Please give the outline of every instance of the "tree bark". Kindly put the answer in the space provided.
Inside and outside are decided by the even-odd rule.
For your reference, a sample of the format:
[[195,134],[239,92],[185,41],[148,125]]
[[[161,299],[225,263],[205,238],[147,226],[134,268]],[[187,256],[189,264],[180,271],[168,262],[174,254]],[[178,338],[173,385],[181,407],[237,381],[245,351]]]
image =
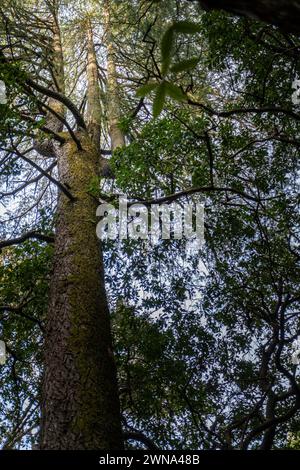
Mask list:
[[[51,73],[53,80],[53,90],[64,93],[65,89],[64,62],[61,39],[61,34],[58,19],[57,11],[52,11],[52,28],[53,32],[52,47]],[[35,150],[41,155],[50,158],[55,156],[55,148],[53,139],[41,135],[34,143]],[[47,128],[56,133],[63,131],[63,124],[49,109],[46,116]],[[65,113],[65,109],[63,104],[53,98],[49,98],[48,107],[64,119]]]
[[88,41],[87,62],[87,80],[88,82],[87,99],[88,130],[92,141],[96,147],[99,157],[100,155],[101,125],[101,98],[98,75],[98,66],[94,43],[92,27],[89,19],[87,22],[87,37]]
[[105,289],[103,263],[101,245],[96,235],[96,215],[97,201],[87,192],[92,180],[100,174],[100,117],[98,113],[96,66],[91,31],[89,29],[88,36],[89,46],[87,72],[88,78],[89,122],[88,131],[77,131],[76,136],[80,141],[83,150],[79,150],[69,133],[63,133],[66,142],[60,147],[56,143],[55,150],[58,162],[59,181],[69,188],[76,200],[70,201],[63,193],[59,195],[56,224],[54,258],[44,348],[44,374],[42,388],[42,412],[40,446],[41,450],[80,450],[123,449],[116,369],[113,356],[109,312]]
[[105,40],[107,48],[107,99],[109,131],[111,140],[111,150],[113,151],[117,148],[125,145],[125,140],[124,135],[119,126],[120,116],[121,116],[120,109],[120,100],[119,100],[117,76],[115,58],[115,50],[112,36],[111,25],[111,4],[110,0],[105,0],[104,5],[105,33]]
[[64,195],[60,195],[56,231],[54,265],[51,286],[45,346],[45,372],[43,386],[43,407],[41,449],[121,449],[122,445],[119,404],[117,391],[116,370],[113,358],[109,314],[106,297],[104,283],[102,254],[95,230],[95,215],[97,203],[86,191],[91,180],[98,172],[99,163],[97,150],[87,137],[80,136],[85,150],[80,152],[70,138],[61,149],[59,161],[60,180],[70,187],[77,201],[71,202]]
[[86,25],[87,29],[87,82],[88,86],[87,91],[87,120],[88,122],[87,129],[91,139],[98,153],[99,164],[101,168],[101,176],[106,177],[111,177],[112,175],[109,163],[105,158],[101,157],[101,120],[102,116],[101,103],[101,93],[99,81],[98,66],[97,58],[94,43],[93,31],[91,22],[88,18]]
[[234,0],[200,0],[200,4],[207,10],[216,9],[220,9],[239,15],[261,20],[267,23],[275,25],[279,27],[286,32],[297,34],[300,34],[300,0],[242,0],[238,1]]

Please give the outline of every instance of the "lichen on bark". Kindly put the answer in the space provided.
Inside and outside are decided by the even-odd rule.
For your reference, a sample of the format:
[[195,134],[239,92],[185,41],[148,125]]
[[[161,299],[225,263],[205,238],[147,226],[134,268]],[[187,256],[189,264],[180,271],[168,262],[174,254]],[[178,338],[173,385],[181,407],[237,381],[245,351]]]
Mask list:
[[43,412],[42,421],[41,449],[121,449],[122,445],[115,365],[113,360],[109,312],[105,292],[101,246],[96,234],[96,226],[95,217],[97,202],[86,190],[92,177],[99,174],[99,156],[95,147],[88,136],[82,133],[77,136],[81,139],[83,150],[79,151],[73,141],[68,137],[65,144],[59,150],[59,180],[69,187],[76,199],[73,203],[64,194],[59,197],[54,260],[45,344],[45,368],[42,396],[47,399],[42,405]]

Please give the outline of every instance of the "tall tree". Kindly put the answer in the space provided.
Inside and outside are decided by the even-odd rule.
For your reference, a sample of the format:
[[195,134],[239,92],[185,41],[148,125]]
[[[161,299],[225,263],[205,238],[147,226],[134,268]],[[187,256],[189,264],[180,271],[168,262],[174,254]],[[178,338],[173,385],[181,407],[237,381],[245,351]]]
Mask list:
[[[263,449],[294,447],[299,439],[299,372],[294,361],[294,342],[299,336],[299,112],[292,100],[292,84],[299,70],[299,38],[262,23],[213,11],[199,14],[199,2],[127,2],[25,2],[6,1],[1,9],[1,77],[7,84],[8,104],[1,107],[1,200],[6,208],[1,229],[0,336],[7,342],[8,362],[0,371],[3,393],[0,404],[6,430],[1,430],[1,447],[10,448],[37,446],[37,425],[42,407],[40,448],[121,448],[121,420],[127,446],[152,448]],[[187,240],[144,240],[104,241],[101,247],[95,235],[97,198],[114,203],[118,191],[147,206],[189,202],[205,204],[206,245],[199,251]],[[111,318],[118,374],[121,418],[117,393],[115,368],[111,353],[110,322]],[[103,181],[104,175],[114,176],[113,190]],[[40,372],[44,370],[40,392]]]
[[[35,100],[42,110],[46,110],[44,130],[57,140],[45,138],[41,147],[38,143],[34,148],[44,156],[46,146],[50,157],[57,159],[59,186],[65,190],[59,195],[55,233],[55,244],[44,350],[44,372],[42,394],[41,449],[71,449],[122,448],[121,428],[115,365],[113,357],[109,315],[104,283],[103,264],[100,243],[93,228],[97,202],[88,191],[90,183],[101,174],[100,136],[101,132],[101,120],[97,62],[95,52],[91,22],[88,17],[84,23],[84,33],[87,39],[87,108],[86,121],[77,108],[65,95],[63,46],[61,42],[59,1],[45,2],[41,22],[46,18],[51,36],[46,51],[50,53],[49,68],[42,71],[51,75],[51,84],[49,88],[40,83],[37,77],[32,78],[25,71],[25,78],[19,78],[19,86]],[[77,129],[73,132],[65,119],[67,109],[74,115]],[[3,53],[2,60],[6,63],[14,60],[13,55]],[[29,3],[26,10],[22,7],[23,15],[29,16],[33,7]],[[32,29],[27,33],[23,28],[25,38],[31,39]],[[41,21],[36,17],[34,26],[39,27]],[[9,24],[14,20],[3,13]],[[42,61],[46,60],[45,52],[41,51]],[[15,152],[22,157],[22,152],[16,147]],[[12,11],[19,6],[17,1]],[[61,133],[65,125],[67,132]],[[15,29],[19,24],[12,23]],[[33,118],[27,114],[26,119]]]

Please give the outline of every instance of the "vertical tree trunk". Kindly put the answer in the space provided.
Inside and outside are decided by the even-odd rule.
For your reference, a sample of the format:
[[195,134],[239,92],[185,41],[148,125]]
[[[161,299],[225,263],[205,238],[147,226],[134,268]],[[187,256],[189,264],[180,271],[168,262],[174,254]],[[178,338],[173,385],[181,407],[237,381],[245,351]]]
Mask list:
[[94,43],[92,27],[90,20],[87,20],[87,40],[88,44],[87,59],[87,79],[88,83],[87,98],[88,129],[92,140],[97,149],[99,158],[100,158],[101,123],[101,96],[98,75],[98,67]]
[[[116,373],[112,350],[109,312],[105,293],[103,263],[100,242],[97,238],[95,217],[97,202],[88,193],[88,188],[95,175],[99,175],[100,159],[98,142],[100,138],[100,118],[97,114],[97,98],[93,89],[89,87],[89,134],[82,131],[77,133],[84,150],[79,151],[70,136],[66,134],[66,143],[60,148],[56,149],[60,181],[69,187],[76,200],[72,202],[63,193],[59,197],[56,230],[54,260],[44,349],[45,353],[45,366],[42,390],[42,416],[40,449],[78,450],[101,449],[122,449],[121,425]],[[88,52],[89,60],[87,70],[90,80],[94,80],[95,65],[91,48]]]
[[97,203],[87,193],[87,188],[98,169],[98,153],[87,137],[82,141],[85,151],[79,152],[71,140],[62,147],[59,162],[60,180],[69,185],[77,201],[71,202],[64,195],[60,195],[56,233],[54,268],[52,278],[45,347],[45,373],[43,391],[42,449],[122,449],[119,406],[117,391],[116,374],[112,351],[109,314],[104,286],[103,265],[100,244],[95,231],[95,215]]
[[111,148],[112,150],[125,145],[125,139],[123,133],[119,127],[120,115],[120,103],[118,91],[118,86],[116,69],[114,45],[112,37],[111,24],[110,20],[111,16],[110,12],[111,6],[110,0],[104,0],[104,6],[105,34],[107,50],[107,94],[109,131],[111,139]]
[[[53,90],[64,93],[65,89],[64,62],[61,39],[61,34],[58,19],[58,12],[54,10],[52,13],[52,29],[53,33],[51,57],[49,59],[53,81]],[[50,158],[55,156],[55,146],[53,140],[40,136],[34,143],[35,150],[45,157]],[[56,133],[63,131],[63,122],[58,119],[51,111],[48,111],[46,118],[48,128]],[[59,115],[64,118],[65,114],[65,110],[63,104],[55,99],[51,98],[48,103],[49,108]]]

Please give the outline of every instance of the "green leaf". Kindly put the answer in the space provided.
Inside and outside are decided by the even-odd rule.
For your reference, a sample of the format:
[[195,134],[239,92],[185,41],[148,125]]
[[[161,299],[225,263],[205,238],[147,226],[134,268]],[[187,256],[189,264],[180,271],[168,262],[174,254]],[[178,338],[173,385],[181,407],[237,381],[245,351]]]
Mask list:
[[199,61],[199,58],[195,57],[193,57],[193,58],[181,61],[171,67],[171,71],[176,73],[189,70],[195,68]]
[[156,93],[156,95],[153,102],[153,117],[156,118],[160,115],[163,109],[164,104],[166,95],[166,82],[162,82],[158,87]]
[[187,100],[187,97],[180,87],[169,82],[166,82],[166,94],[170,96],[172,98],[177,101],[183,101]]
[[174,31],[173,26],[170,26],[164,34],[161,43],[162,68],[162,75],[166,75],[170,65],[174,39]]
[[180,21],[175,23],[174,23],[173,27],[176,32],[188,34],[193,34],[197,33],[201,31],[201,27],[199,24],[187,21]]
[[150,82],[140,87],[136,92],[136,96],[139,97],[144,97],[151,93],[154,90],[158,87],[158,84],[156,83],[152,83]]

